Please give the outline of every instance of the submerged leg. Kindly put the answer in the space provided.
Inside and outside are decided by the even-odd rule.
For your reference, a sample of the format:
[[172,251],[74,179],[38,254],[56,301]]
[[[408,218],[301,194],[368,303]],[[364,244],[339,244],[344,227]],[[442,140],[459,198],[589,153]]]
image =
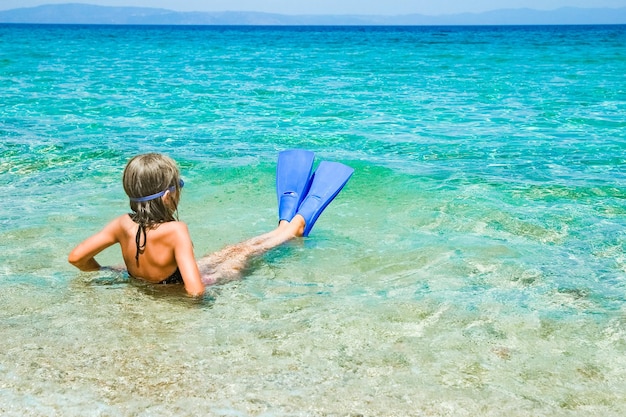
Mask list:
[[305,223],[302,216],[296,215],[291,222],[285,221],[281,221],[276,229],[270,232],[257,236],[234,245],[230,245],[216,252],[207,255],[201,258],[197,261],[204,285],[210,285],[240,279],[243,273],[249,264],[250,260],[292,239],[303,235]]
[[280,152],[277,169],[277,193],[279,208],[279,226],[272,231],[234,245],[230,245],[217,252],[205,256],[197,261],[203,283],[209,285],[241,278],[251,259],[264,253],[296,237],[308,236],[318,217],[343,188],[355,170],[345,165],[334,162],[322,161],[315,172],[311,175],[314,153],[303,150],[289,150]]

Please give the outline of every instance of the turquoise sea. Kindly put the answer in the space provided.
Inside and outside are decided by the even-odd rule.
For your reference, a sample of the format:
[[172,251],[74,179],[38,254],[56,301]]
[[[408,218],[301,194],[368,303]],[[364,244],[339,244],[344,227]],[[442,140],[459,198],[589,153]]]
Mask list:
[[[626,26],[488,27],[147,27],[0,25],[0,386],[1,416],[624,416],[626,410]],[[209,288],[203,300],[188,299],[179,288],[140,285],[119,272],[81,273],[66,262],[68,251],[111,219],[130,210],[120,182],[123,166],[132,155],[152,151],[167,153],[179,162],[185,183],[179,217],[189,225],[198,256],[272,229],[277,223],[275,164],[278,151],[295,147],[315,150],[318,160],[340,161],[355,168],[354,178],[320,218],[309,238],[289,243],[254,261],[244,280]],[[100,262],[112,266],[123,262],[117,247],[101,255]]]

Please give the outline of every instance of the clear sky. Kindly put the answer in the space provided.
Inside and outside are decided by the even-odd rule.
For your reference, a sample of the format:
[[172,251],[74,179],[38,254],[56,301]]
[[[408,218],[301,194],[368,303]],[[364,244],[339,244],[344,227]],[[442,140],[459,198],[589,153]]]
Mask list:
[[429,15],[451,14],[469,12],[482,12],[492,10],[514,8],[528,8],[540,10],[552,10],[562,7],[601,8],[599,7],[617,8],[626,7],[626,0],[0,0],[0,10],[36,6],[44,4],[75,3],[85,3],[110,6],[133,6],[162,8],[180,11],[253,11],[286,14],[357,14],[394,15],[415,13]]

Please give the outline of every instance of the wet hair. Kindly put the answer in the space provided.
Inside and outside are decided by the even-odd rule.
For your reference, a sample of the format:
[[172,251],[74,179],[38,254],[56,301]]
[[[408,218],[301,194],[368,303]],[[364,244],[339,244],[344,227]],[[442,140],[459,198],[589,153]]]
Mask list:
[[[176,196],[180,195],[180,173],[175,161],[165,155],[153,153],[134,156],[126,165],[123,175],[123,188],[130,199],[139,198],[159,193],[171,187],[175,187]],[[177,220],[177,208],[178,198],[171,200],[172,204],[168,205],[160,197],[144,201],[130,201],[131,211],[130,216],[133,221],[139,224],[136,240],[137,246],[136,260],[139,261],[139,254],[145,249],[146,239],[146,230],[156,227],[162,223]],[[141,244],[141,237],[143,233],[143,244]]]

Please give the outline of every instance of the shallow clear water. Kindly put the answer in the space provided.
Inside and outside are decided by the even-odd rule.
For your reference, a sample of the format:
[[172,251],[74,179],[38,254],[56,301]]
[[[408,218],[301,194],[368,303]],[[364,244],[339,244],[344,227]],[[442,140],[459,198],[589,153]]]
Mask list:
[[[396,415],[401,416],[622,416],[626,411],[626,169],[626,27],[352,28],[256,28],[0,26],[0,192],[4,195],[0,220],[0,413],[11,416],[159,416],[163,415],[288,416]],[[345,189],[320,218],[309,238],[290,243],[257,259],[244,280],[211,288],[204,299],[192,301],[180,290],[139,285],[116,273],[81,274],[65,262],[71,247],[129,208],[119,180],[125,162],[137,152],[164,151],[179,162],[186,183],[179,215],[189,224],[198,256],[274,228],[276,221],[274,174],[277,151],[294,147],[313,149],[319,159],[342,161],[357,170]],[[104,264],[122,263],[115,247],[98,258]]]

